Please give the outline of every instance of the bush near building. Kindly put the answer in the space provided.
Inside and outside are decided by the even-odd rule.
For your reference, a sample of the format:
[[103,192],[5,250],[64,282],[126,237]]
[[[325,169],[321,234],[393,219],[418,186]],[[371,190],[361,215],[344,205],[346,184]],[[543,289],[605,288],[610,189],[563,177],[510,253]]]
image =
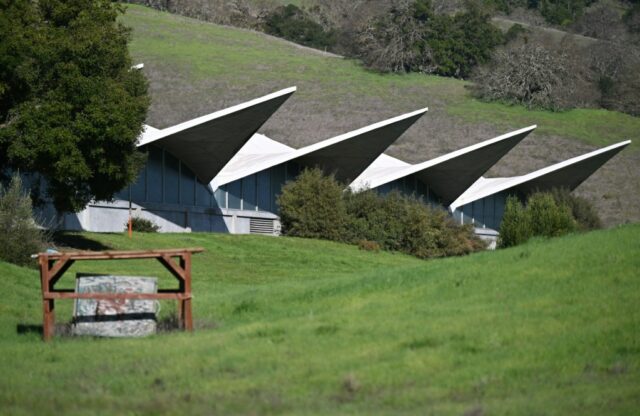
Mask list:
[[278,200],[284,235],[311,238],[318,238],[355,244],[363,248],[378,247],[383,250],[404,252],[420,258],[429,258],[462,255],[483,249],[486,245],[474,235],[472,227],[457,225],[444,210],[428,206],[419,199],[394,192],[382,196],[371,190],[355,193],[348,191],[331,176],[326,176],[318,169],[304,170],[297,179],[285,185]]
[[554,189],[549,192],[537,192],[530,195],[524,205],[516,196],[508,196],[502,221],[500,227],[500,233],[499,246],[504,247],[514,246],[525,242],[534,236],[549,237],[555,237],[578,231],[586,231],[601,228],[601,221],[592,205],[585,199],[571,195],[567,189]]
[[[144,218],[138,217],[132,217],[131,222],[132,231],[139,232],[154,233],[159,230],[159,226],[152,221]],[[125,232],[128,228],[128,221],[125,225]]]
[[39,228],[33,216],[31,199],[24,189],[19,175],[14,175],[8,187],[4,188],[0,183],[0,260],[23,266],[35,266],[35,262],[29,256],[40,251],[46,247],[44,232]]
[[283,230],[283,234],[307,238],[314,238],[345,242],[349,240],[346,232],[347,228],[347,214],[346,207],[343,197],[343,187],[337,182],[333,176],[325,176],[320,169],[310,169],[300,174],[297,180],[285,184],[277,201]]
[[557,204],[562,205],[566,205],[570,209],[573,216],[577,223],[579,229],[583,231],[588,231],[602,228],[602,222],[597,212],[591,202],[584,198],[571,194],[569,190],[562,188],[556,188],[550,192]]

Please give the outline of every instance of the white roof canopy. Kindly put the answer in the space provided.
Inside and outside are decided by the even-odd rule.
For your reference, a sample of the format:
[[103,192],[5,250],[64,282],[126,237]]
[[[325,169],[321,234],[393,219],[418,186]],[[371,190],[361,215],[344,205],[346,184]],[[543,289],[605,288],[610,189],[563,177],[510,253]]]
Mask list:
[[[409,113],[380,122],[298,149],[293,149],[260,135],[255,135],[238,153],[211,183],[213,189],[277,165],[290,161],[295,161],[306,167],[318,167],[329,174],[334,174],[338,180],[346,183],[357,176],[365,169],[391,144],[420,117],[426,112],[426,108]],[[265,148],[272,150],[265,152]]]
[[484,141],[419,164],[409,165],[383,166],[376,161],[372,166],[361,174],[351,185],[353,190],[372,189],[411,175],[415,176],[430,187],[447,204],[452,202],[508,152],[537,127],[533,125],[489,140]]
[[153,144],[165,149],[185,163],[203,183],[209,183],[239,150],[287,99],[296,91],[296,87],[291,87],[274,93],[161,130],[146,126],[145,130],[139,139],[138,147]]
[[526,194],[538,190],[548,190],[554,188],[566,188],[572,191],[611,158],[632,142],[628,140],[543,168],[525,175],[506,178],[481,178],[450,205],[449,209],[453,211],[459,207],[497,193],[508,190],[517,190]]

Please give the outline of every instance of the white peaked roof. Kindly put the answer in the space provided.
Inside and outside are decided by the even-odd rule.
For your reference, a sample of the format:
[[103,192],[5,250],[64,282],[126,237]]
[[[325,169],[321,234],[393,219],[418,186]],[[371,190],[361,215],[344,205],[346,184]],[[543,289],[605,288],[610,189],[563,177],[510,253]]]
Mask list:
[[538,190],[547,190],[553,188],[566,188],[573,190],[618,152],[632,142],[628,140],[543,168],[525,175],[505,178],[480,178],[465,192],[450,205],[449,209],[453,211],[459,207],[494,194],[507,190],[514,189],[526,193]]
[[451,203],[510,150],[537,127],[534,125],[492,139],[481,142],[415,165],[405,164],[390,164],[387,159],[380,162],[376,161],[351,184],[351,188],[356,191],[368,188],[372,189],[411,175],[415,175],[443,199],[445,204]]
[[288,98],[297,90],[295,86],[253,100],[160,130],[146,125],[138,143],[138,147],[153,144],[165,149],[177,157],[190,168],[203,183],[209,183],[222,169],[237,152]]
[[[335,174],[337,179],[346,183],[357,176],[365,169],[392,143],[419,118],[426,112],[426,108],[373,124],[305,147],[298,149],[293,149],[260,135],[255,135],[214,179],[211,183],[213,189],[258,172],[283,163],[294,160],[304,166],[321,168],[327,173]],[[272,149],[268,154],[264,152],[263,148]]]

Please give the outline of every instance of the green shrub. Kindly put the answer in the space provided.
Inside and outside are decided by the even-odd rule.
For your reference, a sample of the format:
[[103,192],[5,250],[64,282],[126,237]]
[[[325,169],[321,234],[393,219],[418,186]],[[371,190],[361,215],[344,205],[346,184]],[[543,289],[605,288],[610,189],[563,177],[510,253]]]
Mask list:
[[564,235],[578,230],[578,224],[573,215],[570,206],[562,200],[556,200],[553,193],[547,192],[537,192],[530,195],[525,207],[516,196],[508,196],[500,228],[499,247],[506,247],[514,246],[525,242],[534,236],[553,237]]
[[346,225],[348,221],[345,204],[343,197],[343,188],[333,176],[325,176],[320,169],[305,169],[295,181],[291,181],[284,185],[277,201],[281,220],[283,234],[291,236],[325,239],[336,241],[347,241]]
[[383,196],[371,190],[355,193],[344,191],[342,186],[331,176],[324,176],[319,169],[304,170],[297,180],[286,184],[278,200],[283,231],[285,235],[340,241],[358,245],[362,249],[378,251],[380,249],[405,252],[420,258],[427,258],[466,254],[484,248],[484,244],[474,235],[471,227],[457,225],[444,210],[429,207],[419,199],[393,192]]
[[406,252],[420,258],[428,258],[467,254],[484,248],[484,244],[474,236],[472,227],[456,225],[445,210],[429,207],[420,199],[393,191],[384,196],[370,190],[347,195],[347,210],[351,220],[350,230],[356,237],[378,242],[383,249]]
[[402,203],[400,195],[394,192],[383,198],[377,193],[371,190],[355,193],[348,192],[344,194],[349,223],[347,230],[350,241],[357,241],[361,239],[378,242],[383,249],[390,250],[400,250],[401,246],[398,240],[398,236],[401,232],[401,226],[399,219],[402,215]]
[[[132,223],[132,231],[139,232],[150,233],[154,233],[159,230],[159,226],[150,220],[144,218],[138,217],[132,217],[131,221]],[[125,223],[125,231],[129,230],[128,229],[128,223]]]
[[521,201],[515,196],[509,196],[506,201],[505,208],[499,231],[500,235],[498,245],[501,247],[508,247],[517,245],[525,242],[533,235],[531,229],[529,222],[529,217]]
[[528,198],[526,210],[529,216],[530,226],[534,236],[554,237],[564,235],[577,230],[577,225],[572,215],[569,207],[563,204],[558,204],[550,193],[537,192],[533,194]]
[[23,266],[30,266],[35,267],[36,262],[29,256],[43,250],[46,245],[46,236],[33,218],[31,197],[22,189],[22,182],[19,175],[14,175],[9,185],[5,190],[0,183],[0,260]]
[[571,194],[567,189],[557,188],[551,191],[551,195],[552,195],[557,204],[569,207],[573,217],[576,221],[579,229],[583,231],[587,231],[602,228],[602,222],[597,212],[591,202],[584,198]]

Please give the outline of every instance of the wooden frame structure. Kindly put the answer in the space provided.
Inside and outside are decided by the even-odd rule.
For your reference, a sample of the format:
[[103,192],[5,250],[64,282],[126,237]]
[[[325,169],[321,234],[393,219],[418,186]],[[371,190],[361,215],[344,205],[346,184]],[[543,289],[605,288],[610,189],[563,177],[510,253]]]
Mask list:
[[[191,255],[205,250],[202,248],[186,248],[182,249],[167,249],[136,251],[106,251],[98,252],[86,251],[55,253],[39,253],[38,258],[40,271],[43,305],[43,341],[49,341],[55,333],[55,299],[99,299],[103,300],[150,299],[154,300],[169,299],[176,299],[178,303],[178,317],[182,330],[193,331],[191,279]],[[55,285],[66,271],[77,261],[84,260],[116,260],[119,259],[156,259],[179,281],[179,287],[175,289],[160,290],[156,293],[78,293],[73,289],[55,289]],[[178,259],[177,264],[174,258]]]

